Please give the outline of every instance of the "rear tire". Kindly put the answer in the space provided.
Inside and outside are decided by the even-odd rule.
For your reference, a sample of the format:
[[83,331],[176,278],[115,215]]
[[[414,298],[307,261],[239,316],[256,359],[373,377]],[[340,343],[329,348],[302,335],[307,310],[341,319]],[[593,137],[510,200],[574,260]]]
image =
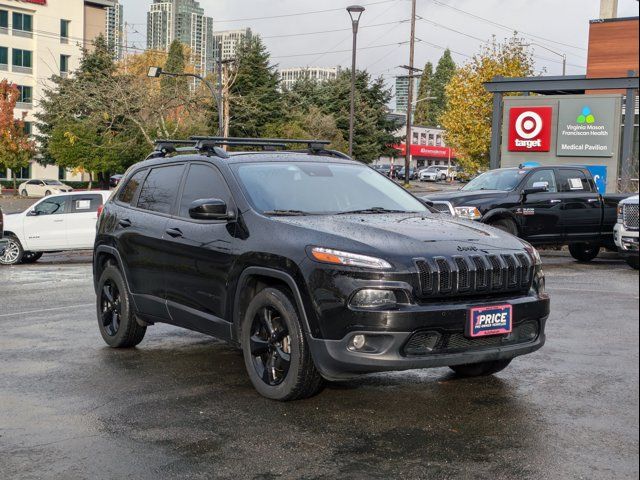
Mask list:
[[465,377],[476,377],[492,375],[503,370],[511,363],[512,359],[505,360],[500,360],[484,362],[472,364],[449,366],[458,376]]
[[634,256],[636,257],[628,257],[626,260],[627,264],[631,267],[637,270],[639,269],[639,266],[640,260],[638,256]]
[[18,238],[11,234],[8,234],[4,239],[8,241],[4,254],[0,258],[0,264],[5,265],[15,265],[21,262],[24,254],[24,250]]
[[21,262],[23,264],[31,264],[36,262],[42,257],[43,253],[44,252],[34,252],[26,251],[23,255]]
[[28,197],[28,193],[26,189],[23,189],[20,194],[21,194],[21,196],[26,198]]
[[573,244],[569,245],[569,251],[572,257],[580,262],[590,262],[598,256],[600,250],[600,246],[597,246],[581,243],[577,244]]
[[517,236],[518,234],[518,230],[516,224],[512,220],[508,219],[501,219],[488,223],[492,226],[496,228],[512,235]]
[[296,400],[311,397],[323,389],[323,379],[315,367],[297,310],[286,291],[278,288],[265,288],[254,297],[248,306],[241,325],[240,339],[246,368],[253,386],[261,395],[272,400],[285,401]]
[[112,265],[108,265],[101,276],[98,284],[97,303],[97,316],[100,333],[108,346],[115,348],[129,348],[138,345],[144,338],[146,331],[146,327],[140,325],[136,320],[132,302],[123,277],[119,269]]

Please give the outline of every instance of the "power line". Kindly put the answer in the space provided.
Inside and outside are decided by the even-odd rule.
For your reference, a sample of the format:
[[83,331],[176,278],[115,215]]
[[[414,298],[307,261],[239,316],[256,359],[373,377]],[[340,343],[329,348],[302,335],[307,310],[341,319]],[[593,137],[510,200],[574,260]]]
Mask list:
[[[338,50],[322,52],[307,53],[277,56],[272,56],[273,59],[278,58],[287,58],[307,56],[322,55],[328,54],[339,53],[351,52],[351,49],[347,49],[345,50]],[[387,44],[370,46],[364,47],[359,48],[358,50],[362,50],[380,48],[386,47],[394,45],[401,45],[409,43],[407,40],[402,42],[396,42]]]
[[[342,29],[325,30],[321,31],[307,32],[288,34],[275,35],[267,36],[261,36],[262,39],[267,39],[280,38],[291,37],[306,36],[320,34],[340,32],[347,31],[351,31],[351,28],[340,28]],[[400,20],[398,21],[388,22],[362,26],[359,28],[371,28],[391,25],[404,23],[409,20]]]

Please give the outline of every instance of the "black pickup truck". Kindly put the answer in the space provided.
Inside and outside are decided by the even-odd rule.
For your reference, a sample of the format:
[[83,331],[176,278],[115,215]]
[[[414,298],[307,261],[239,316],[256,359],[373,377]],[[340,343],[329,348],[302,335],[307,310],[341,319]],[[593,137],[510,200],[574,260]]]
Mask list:
[[601,248],[615,249],[613,230],[617,220],[617,203],[628,196],[623,194],[602,195],[598,193],[594,179],[588,169],[578,166],[542,166],[531,168],[506,168],[489,171],[472,180],[459,191],[428,195],[423,199],[432,202],[435,208],[458,217],[480,221],[518,236],[535,245],[568,245],[571,255],[579,261],[591,261],[597,256]]

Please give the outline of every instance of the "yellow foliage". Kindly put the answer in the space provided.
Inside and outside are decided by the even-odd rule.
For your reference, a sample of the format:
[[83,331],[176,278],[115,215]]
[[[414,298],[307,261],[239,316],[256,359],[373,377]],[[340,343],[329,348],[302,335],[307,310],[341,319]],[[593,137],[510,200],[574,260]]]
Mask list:
[[446,131],[446,143],[456,151],[459,162],[466,171],[471,172],[488,168],[491,136],[491,124],[493,95],[486,90],[483,83],[490,81],[496,76],[513,77],[524,77],[533,75],[533,61],[532,54],[522,39],[515,35],[501,43],[494,40],[486,46],[467,63],[459,69],[446,87],[447,107],[440,120],[443,127]]

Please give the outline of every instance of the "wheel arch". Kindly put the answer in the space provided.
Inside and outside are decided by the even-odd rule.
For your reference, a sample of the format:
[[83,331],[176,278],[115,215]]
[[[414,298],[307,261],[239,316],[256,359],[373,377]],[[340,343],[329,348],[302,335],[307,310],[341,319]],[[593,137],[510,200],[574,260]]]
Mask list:
[[94,252],[93,268],[94,280],[94,288],[97,294],[97,288],[100,277],[107,266],[108,262],[114,262],[122,274],[127,289],[129,293],[132,293],[127,277],[122,259],[117,249],[113,247],[105,245],[99,245]]
[[495,209],[488,212],[482,217],[481,221],[486,224],[490,224],[495,221],[507,219],[513,222],[519,235],[520,235],[521,231],[520,225],[516,216],[512,211],[504,208],[498,208],[500,209]]

